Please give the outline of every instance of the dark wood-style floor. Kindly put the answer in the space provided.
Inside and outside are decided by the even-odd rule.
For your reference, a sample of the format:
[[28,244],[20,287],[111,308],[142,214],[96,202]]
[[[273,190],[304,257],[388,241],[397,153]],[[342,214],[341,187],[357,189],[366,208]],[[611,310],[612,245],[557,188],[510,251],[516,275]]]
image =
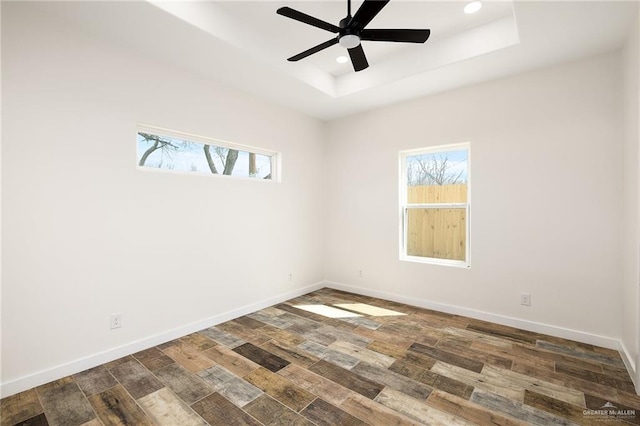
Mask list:
[[[438,424],[447,425],[602,424],[605,420],[640,425],[640,400],[617,351],[466,318],[328,289],[324,289],[231,321],[1,400],[1,425],[181,425],[381,425]],[[332,319],[293,307],[302,304],[336,305],[344,303],[363,303],[405,313],[400,316],[363,316],[355,318]]]

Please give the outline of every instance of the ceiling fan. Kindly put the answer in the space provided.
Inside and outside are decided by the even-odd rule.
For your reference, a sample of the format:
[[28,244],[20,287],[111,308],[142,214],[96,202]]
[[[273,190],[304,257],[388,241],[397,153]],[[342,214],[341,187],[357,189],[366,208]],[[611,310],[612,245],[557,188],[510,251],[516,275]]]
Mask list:
[[341,20],[337,26],[288,7],[282,7],[277,10],[278,14],[307,24],[333,33],[338,33],[336,37],[289,58],[288,61],[297,61],[302,59],[336,44],[348,49],[349,56],[356,72],[366,69],[369,65],[360,41],[377,41],[419,43],[425,43],[431,34],[429,29],[365,29],[369,23],[387,4],[391,0],[365,0],[352,18],[351,13],[351,0],[347,0],[347,16]]

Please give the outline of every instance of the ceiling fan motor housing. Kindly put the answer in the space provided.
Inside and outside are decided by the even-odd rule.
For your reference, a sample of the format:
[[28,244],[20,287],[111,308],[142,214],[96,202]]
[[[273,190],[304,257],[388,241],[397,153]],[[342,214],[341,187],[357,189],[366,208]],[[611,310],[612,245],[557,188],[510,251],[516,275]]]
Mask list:
[[403,29],[369,29],[365,28],[390,0],[365,0],[352,18],[350,11],[350,0],[347,0],[347,16],[339,21],[339,27],[288,7],[282,7],[277,10],[279,14],[338,35],[337,36],[305,51],[288,58],[288,61],[297,61],[337,44],[348,50],[355,72],[365,70],[369,65],[361,45],[361,40],[418,43],[424,43],[429,36],[431,30]]

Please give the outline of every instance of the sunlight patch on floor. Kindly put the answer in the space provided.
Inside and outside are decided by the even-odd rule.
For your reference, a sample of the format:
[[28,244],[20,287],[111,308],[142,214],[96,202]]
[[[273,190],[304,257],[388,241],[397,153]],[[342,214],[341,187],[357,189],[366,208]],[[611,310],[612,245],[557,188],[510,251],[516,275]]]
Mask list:
[[367,315],[376,316],[392,316],[405,315],[407,314],[391,310],[370,305],[362,303],[353,303],[351,304],[335,304],[335,306],[357,312]]
[[362,316],[362,315],[325,305],[296,305],[293,307],[300,309],[317,314],[327,317],[332,318],[343,318],[358,317]]

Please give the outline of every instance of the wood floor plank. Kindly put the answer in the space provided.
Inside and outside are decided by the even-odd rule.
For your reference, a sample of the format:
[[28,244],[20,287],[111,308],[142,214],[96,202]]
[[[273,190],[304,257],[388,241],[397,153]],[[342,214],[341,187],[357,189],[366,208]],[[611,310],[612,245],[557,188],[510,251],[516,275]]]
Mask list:
[[233,349],[237,353],[271,371],[276,372],[290,364],[290,362],[261,348],[250,343],[246,343]]
[[212,366],[216,363],[205,355],[204,352],[195,346],[187,345],[177,345],[164,348],[163,352],[181,366],[194,373],[204,370]]
[[287,367],[279,371],[278,373],[300,387],[322,398],[332,404],[338,406],[346,399],[351,392],[350,390],[320,375],[299,367],[294,364],[292,364]]
[[426,355],[440,361],[466,369],[477,373],[481,372],[484,365],[484,363],[450,352],[417,343],[412,344],[408,350],[411,351]]
[[616,383],[617,388],[620,390],[631,393],[635,393],[635,389],[632,381],[628,372],[624,369],[607,365],[602,365],[603,370],[604,374],[614,379]]
[[205,356],[209,357],[211,359],[217,364],[221,365],[228,370],[241,377],[255,370],[261,366],[259,365],[223,345],[219,345],[203,352]]
[[[281,304],[274,306],[278,309],[283,310],[287,312],[296,316],[301,317],[313,321],[317,323],[322,323],[326,317],[310,312],[300,309],[296,308],[290,304],[284,303],[286,304]],[[303,301],[295,302],[295,304],[302,304],[300,305],[309,304],[314,304],[312,303],[306,303]]]
[[46,388],[42,391],[39,387],[37,391],[48,422],[51,426],[79,426],[94,419],[96,415],[92,407],[76,383],[74,381],[55,388]]
[[544,360],[555,363],[556,362],[573,363],[582,361],[587,362],[591,362],[588,360],[581,360],[566,354],[544,350],[533,346],[527,346],[519,344],[513,344],[512,353],[515,358],[513,359],[520,359],[531,364],[537,364]]
[[535,336],[521,331],[516,330],[510,327],[499,326],[495,324],[487,324],[483,325],[470,324],[466,329],[487,334],[491,336],[498,337],[516,342],[525,343],[531,345],[535,344],[536,340]]
[[262,391],[224,368],[217,365],[206,370],[199,372],[198,376],[204,380],[215,391],[219,393],[239,407],[242,407],[262,395]]
[[300,413],[305,417],[318,426],[366,426],[367,423],[349,414],[337,407],[319,398],[316,399]]
[[378,340],[374,340],[365,347],[368,349],[377,352],[384,355],[390,356],[396,360],[401,357],[406,353],[408,346],[406,347],[400,346],[382,341]]
[[423,424],[408,417],[403,414],[376,402],[368,398],[356,393],[351,393],[340,406],[341,409],[355,417],[360,419],[372,426],[415,426]]
[[129,425],[134,426],[154,426],[151,420],[125,390],[123,386],[119,385],[89,397],[89,401],[100,419],[105,426]]
[[152,373],[135,360],[131,360],[119,365],[110,371],[114,377],[121,383],[134,399],[137,399],[154,392],[164,387],[164,386]]
[[441,390],[464,399],[469,399],[474,389],[472,386],[454,379],[429,371],[425,371],[417,380],[432,387],[432,388]]
[[285,405],[294,411],[299,412],[313,401],[317,396],[296,385],[282,376],[281,376],[262,367],[243,377],[246,381],[252,384],[266,393],[276,400]]
[[439,341],[436,347],[451,353],[471,359],[484,364],[493,365],[497,367],[508,369],[512,368],[513,361],[511,358],[482,351],[478,351],[472,347],[473,342],[470,343],[469,346],[461,345],[458,342],[444,339]]
[[133,357],[137,359],[144,366],[151,371],[153,371],[166,366],[175,362],[173,359],[168,356],[157,347],[152,347],[152,348],[133,354]]
[[396,360],[389,368],[389,370],[395,372],[411,379],[418,380],[427,370],[410,363],[403,360]]
[[502,338],[482,333],[467,329],[463,329],[455,327],[445,327],[441,330],[447,334],[461,337],[469,339],[475,342],[479,342],[493,346],[509,349],[512,347],[512,342],[507,339]]
[[350,370],[357,374],[372,381],[376,382],[404,393],[414,398],[423,400],[427,398],[434,388],[387,369],[374,365],[362,362]]
[[411,397],[403,393],[390,388],[385,388],[374,400],[385,406],[403,414],[419,422],[430,425],[456,426],[457,425],[471,425],[466,420],[428,405],[422,401]]
[[372,330],[376,330],[383,324],[373,320],[369,318],[363,317],[355,317],[353,318],[343,318],[339,320],[352,324],[357,327],[364,327]]
[[352,356],[320,344],[310,340],[304,342],[298,346],[299,349],[319,359],[322,359],[333,364],[346,369],[352,369],[360,360]]
[[417,352],[408,350],[407,352],[398,359],[402,361],[416,366],[425,369],[431,369],[438,360],[422,353]]
[[193,333],[178,339],[183,343],[194,347],[198,349],[196,350],[202,351],[206,350],[217,345],[217,343],[200,333]]
[[207,426],[206,422],[199,416],[193,410],[177,397],[167,388],[163,388],[157,391],[138,399],[138,401],[141,407],[157,426]]
[[573,357],[590,361],[614,366],[624,368],[624,364],[619,357],[613,357],[591,351],[589,351],[579,348],[574,348],[550,342],[540,340],[536,343],[536,347],[542,349],[553,352],[569,355]]
[[328,346],[333,349],[348,355],[372,365],[376,365],[383,368],[387,368],[395,362],[395,359],[389,356],[385,355],[379,353],[351,343],[343,341],[337,341]]
[[[379,330],[372,330],[368,328],[364,327],[358,327],[352,331],[354,333],[371,340],[375,340],[397,346],[401,347],[406,349],[414,343],[414,340],[404,335],[395,333],[389,333]],[[436,343],[438,339],[433,339],[432,344]]]
[[308,339],[321,344],[327,346],[337,341],[341,341],[351,343],[357,346],[364,347],[370,343],[371,339],[364,337],[330,326],[324,326],[319,328],[302,334]]
[[258,329],[264,326],[264,323],[261,322],[248,316],[242,316],[231,321],[237,323],[244,327],[252,329]]
[[309,368],[309,370],[358,393],[368,398],[372,399],[381,391],[383,387],[381,384],[365,378],[343,368],[334,365],[324,360],[320,360]]
[[199,333],[212,340],[218,343],[228,347],[232,349],[245,343],[245,341],[240,338],[233,335],[216,327],[212,327],[199,331]]
[[602,422],[584,415],[585,407],[576,406],[557,399],[528,390],[525,390],[525,395],[524,402],[525,404],[538,409],[561,417],[582,425],[601,425]]
[[288,330],[272,328],[270,329],[264,330],[264,333],[270,337],[272,341],[273,340],[293,346],[296,346],[305,341],[304,337]]
[[35,389],[32,389],[25,391],[3,399],[0,402],[0,426],[11,426],[35,417],[41,414],[44,410],[39,400]]
[[556,362],[556,372],[563,374],[569,375],[593,382],[608,386],[613,388],[617,388],[615,378],[604,374],[581,368],[581,363],[572,364]]
[[318,361],[320,358],[294,345],[276,340],[272,340],[260,346],[269,352],[278,356],[292,363],[294,363],[304,367],[308,367]]
[[[294,323],[283,318],[277,315],[265,313],[265,309],[248,315],[248,317],[269,325],[276,327],[280,329],[284,329],[293,325]],[[283,313],[284,311],[277,310]]]
[[470,400],[491,410],[499,412],[523,421],[532,425],[544,426],[553,425],[573,426],[576,424],[569,420],[523,404],[523,403],[507,398],[476,388]]
[[191,408],[205,420],[210,426],[261,426],[259,422],[244,411],[216,392],[193,404]]
[[612,400],[617,398],[619,394],[617,390],[613,388],[579,378],[558,373],[539,368],[527,363],[516,364],[512,367],[512,371],[520,373],[533,378],[537,378],[584,393],[589,393],[607,399]]
[[104,366],[100,366],[84,371],[73,376],[76,382],[87,397],[95,394],[100,393],[117,385],[119,383]]
[[294,412],[283,405],[266,394],[264,394],[250,403],[244,409],[263,424],[269,426],[283,425],[302,426],[314,426],[314,424],[299,414]]
[[49,424],[44,413],[41,413],[41,414],[31,417],[27,419],[14,424],[12,425],[15,426],[48,426]]
[[[270,340],[269,336],[263,333],[258,329],[247,327],[233,320],[217,325],[216,328],[255,345],[260,345]],[[264,327],[268,327],[265,324]]]
[[507,381],[498,383],[494,383],[482,374],[473,372],[466,369],[438,361],[430,370],[435,373],[458,381],[464,383],[477,389],[483,389],[489,392],[494,393],[515,401],[522,402],[524,398],[524,388],[513,385]]
[[496,412],[486,410],[484,407],[446,392],[436,389],[429,397],[426,402],[429,405],[462,418],[474,424],[483,425],[510,426],[526,426],[527,424],[523,421],[511,418]]
[[501,369],[490,365],[486,365],[482,373],[488,382],[496,384],[502,384],[507,383],[545,395],[578,406],[585,407],[584,393],[540,379],[536,379],[510,370]]
[[213,389],[204,382],[197,376],[177,364],[172,364],[156,371],[155,374],[163,383],[185,402],[189,405],[198,400],[212,393]]

